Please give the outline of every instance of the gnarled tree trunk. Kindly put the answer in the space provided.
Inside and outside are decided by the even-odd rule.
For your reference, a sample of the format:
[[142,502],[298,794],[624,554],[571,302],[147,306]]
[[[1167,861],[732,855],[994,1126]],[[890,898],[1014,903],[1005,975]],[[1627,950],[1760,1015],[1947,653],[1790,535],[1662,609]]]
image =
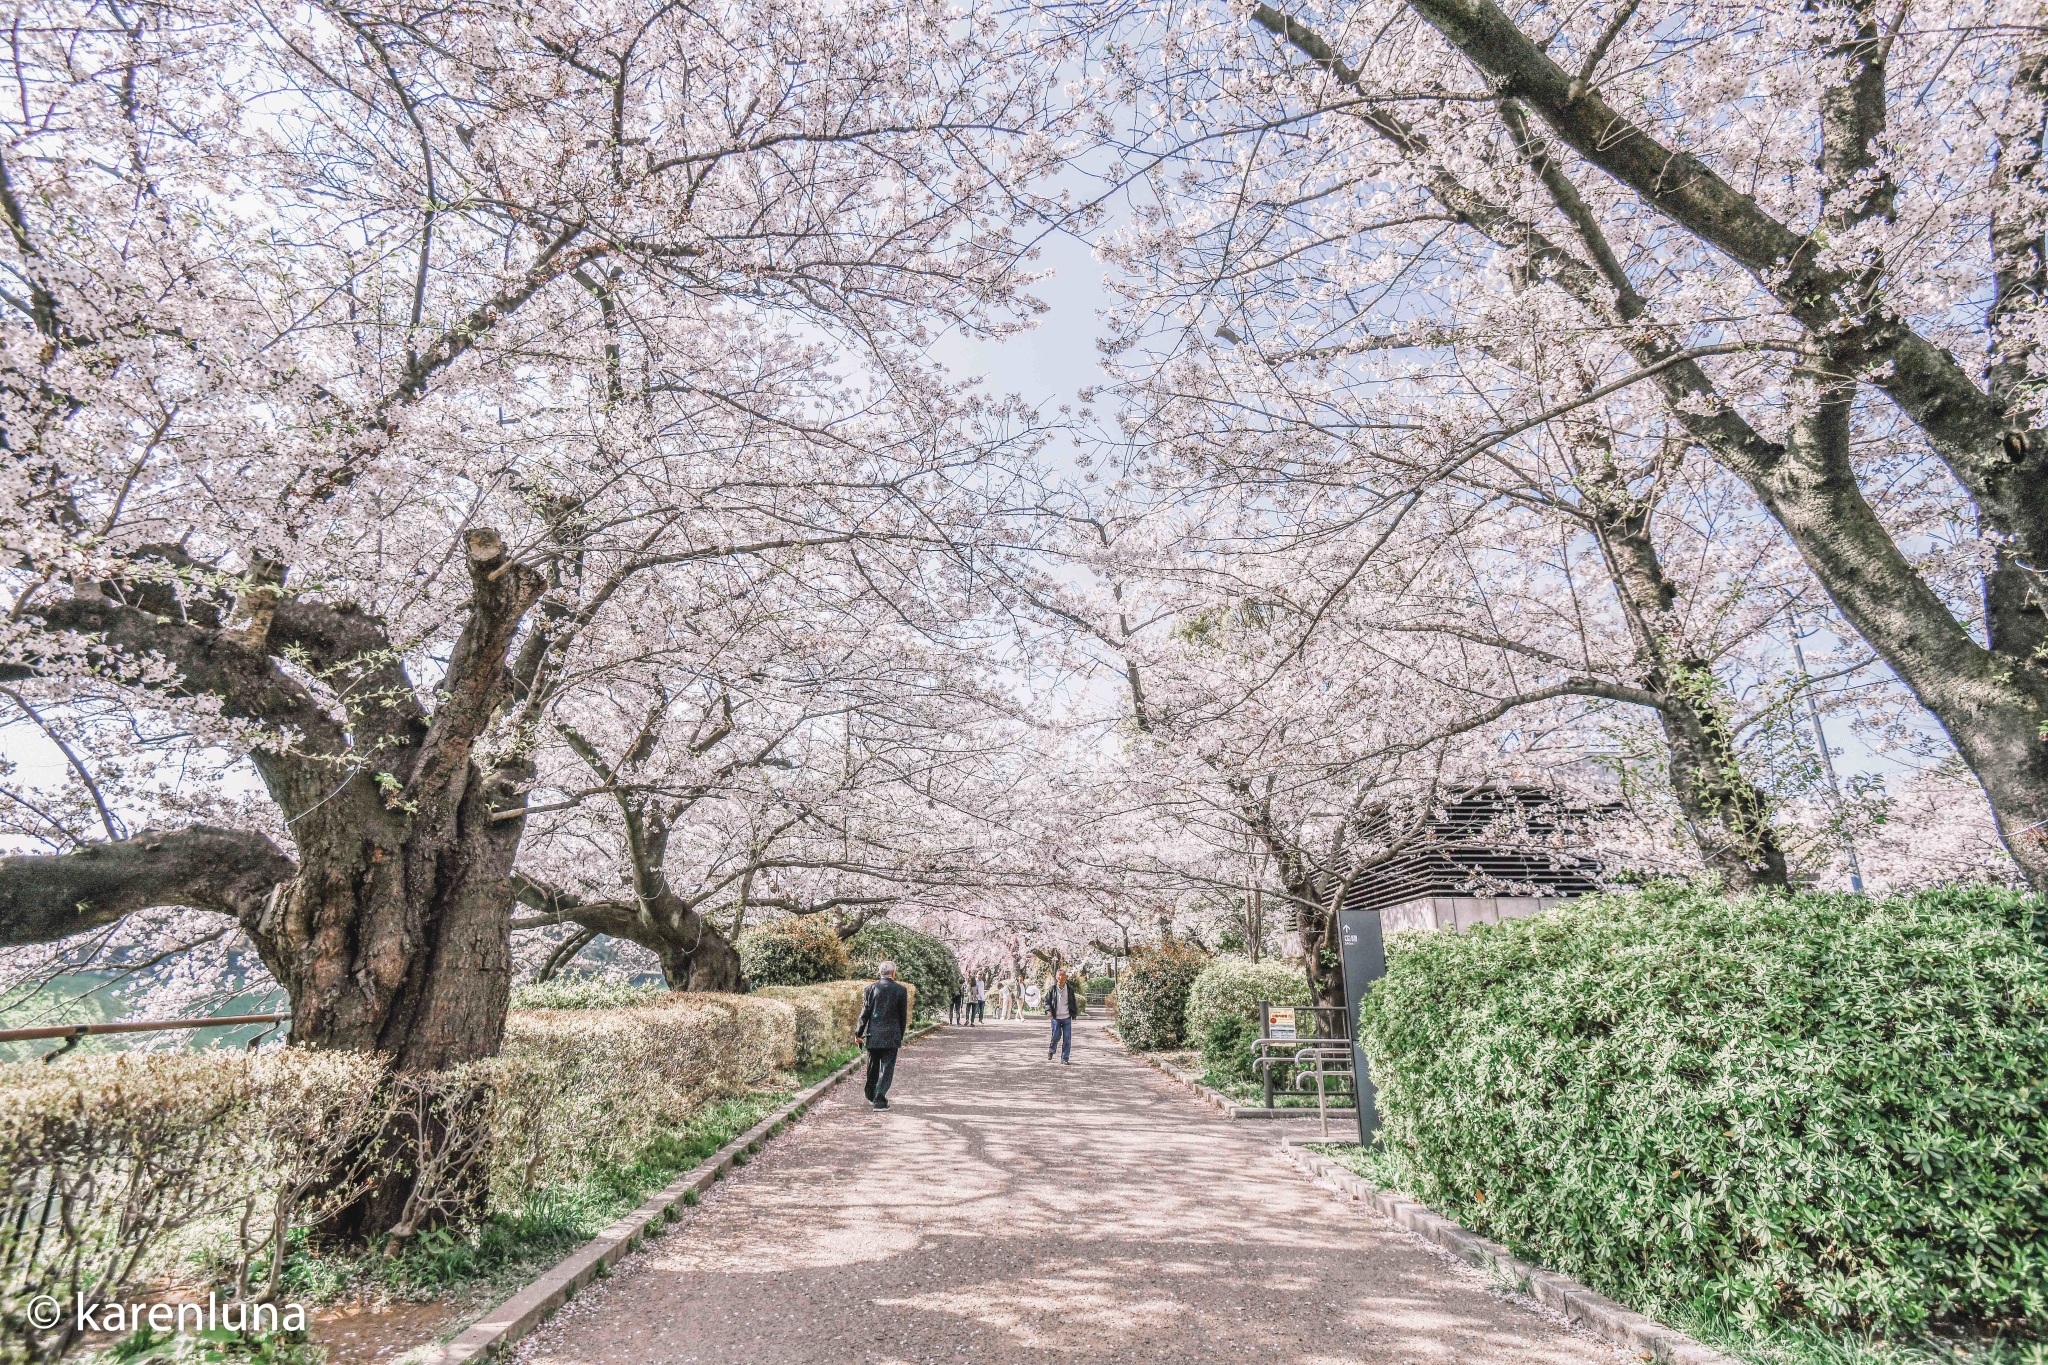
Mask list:
[[603,934],[637,943],[655,953],[670,990],[742,992],[747,986],[739,954],[730,941],[695,906],[662,883],[644,907],[630,902],[588,900],[522,876],[515,880],[520,902],[541,914],[515,923],[516,928],[536,928],[571,922],[590,935]]
[[[542,586],[534,571],[511,562],[495,533],[473,530],[466,539],[472,607],[449,660],[438,707],[427,715],[379,623],[351,609],[282,599],[278,572],[260,565],[222,628],[217,615],[173,619],[142,590],[80,595],[45,610],[45,625],[96,639],[114,669],[123,655],[160,654],[177,668],[182,691],[219,699],[224,712],[293,732],[293,743],[254,751],[251,760],[289,822],[299,854],[295,860],[261,834],[204,827],[144,834],[58,856],[0,859],[0,945],[52,941],[154,905],[184,905],[234,915],[292,1001],[292,1045],[383,1053],[400,1072],[433,1072],[494,1055],[501,1043],[509,990],[512,869],[523,820],[492,817],[522,807],[531,766],[518,745],[509,756],[481,759],[475,747],[517,682],[506,665],[511,643]],[[410,1180],[402,1168],[345,1216],[341,1230],[365,1236],[387,1230],[405,1204]],[[288,650],[323,676],[345,680],[346,720],[278,666],[275,656]],[[10,671],[32,677],[32,663]]]

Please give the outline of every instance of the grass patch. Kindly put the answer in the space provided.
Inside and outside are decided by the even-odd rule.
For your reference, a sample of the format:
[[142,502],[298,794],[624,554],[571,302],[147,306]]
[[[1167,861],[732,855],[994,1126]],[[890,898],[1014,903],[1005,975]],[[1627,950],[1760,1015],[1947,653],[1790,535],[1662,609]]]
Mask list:
[[[442,1293],[475,1279],[494,1279],[504,1272],[536,1262],[549,1263],[583,1243],[681,1174],[695,1167],[790,1098],[785,1092],[755,1092],[706,1107],[682,1129],[655,1137],[631,1166],[603,1168],[581,1181],[534,1191],[519,1209],[497,1214],[466,1238],[449,1230],[422,1234],[401,1255],[388,1262],[384,1272],[392,1288],[411,1293]],[[439,1237],[433,1246],[426,1245],[428,1237]]]
[[804,1089],[824,1079],[861,1054],[862,1049],[856,1045],[849,1045],[824,1056],[797,1071],[798,1089]]
[[1325,1143],[1304,1144],[1305,1149],[1327,1158],[1381,1189],[1405,1195],[1397,1156],[1377,1143],[1370,1147],[1362,1147],[1356,1143]]
[[160,1333],[145,1325],[96,1357],[107,1365],[215,1365],[222,1362],[244,1362],[248,1365],[320,1365],[325,1358],[325,1349],[310,1343],[304,1330],[232,1332],[221,1328],[190,1334]]
[[[294,1234],[281,1279],[286,1297],[307,1302],[332,1302],[354,1294],[421,1300],[454,1297],[525,1280],[585,1242],[681,1174],[692,1169],[789,1100],[789,1091],[753,1092],[705,1107],[682,1129],[657,1135],[630,1165],[602,1168],[577,1181],[533,1190],[517,1208],[494,1211],[488,1220],[473,1229],[434,1228],[413,1238],[397,1256],[337,1253],[309,1245],[304,1233]],[[252,1267],[252,1279],[260,1284],[269,1267],[261,1262]]]

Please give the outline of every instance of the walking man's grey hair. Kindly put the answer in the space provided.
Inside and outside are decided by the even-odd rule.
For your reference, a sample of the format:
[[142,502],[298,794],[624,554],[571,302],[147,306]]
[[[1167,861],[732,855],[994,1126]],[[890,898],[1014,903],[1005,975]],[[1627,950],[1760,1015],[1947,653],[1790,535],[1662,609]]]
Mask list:
[[897,974],[897,964],[892,961],[882,961],[878,967],[878,973],[880,977],[893,979]]

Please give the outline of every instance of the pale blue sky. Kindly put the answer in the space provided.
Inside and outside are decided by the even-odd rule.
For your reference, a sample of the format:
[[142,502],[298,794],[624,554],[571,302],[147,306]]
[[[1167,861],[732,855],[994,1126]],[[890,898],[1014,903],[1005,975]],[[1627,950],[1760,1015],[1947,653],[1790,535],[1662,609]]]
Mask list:
[[[1089,245],[1067,234],[1053,234],[1042,240],[1034,270],[1052,272],[1030,290],[1049,310],[1031,331],[992,344],[949,334],[933,347],[933,354],[960,375],[980,375],[991,393],[1015,393],[1039,407],[1049,421],[1063,404],[1079,409],[1078,393],[1103,380],[1097,341],[1101,333],[1100,314],[1110,306],[1111,296],[1102,284],[1103,268]],[[1057,449],[1047,453],[1064,463]]]

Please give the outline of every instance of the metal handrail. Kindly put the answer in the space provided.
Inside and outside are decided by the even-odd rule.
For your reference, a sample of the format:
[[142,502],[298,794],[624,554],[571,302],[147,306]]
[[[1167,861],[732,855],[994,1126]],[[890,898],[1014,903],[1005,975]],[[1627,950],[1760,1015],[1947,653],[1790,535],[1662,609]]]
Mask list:
[[[1284,1064],[1296,1068],[1291,1084],[1294,1090],[1305,1094],[1313,1080],[1318,1102],[1317,1108],[1323,1136],[1328,1137],[1327,1105],[1330,1093],[1326,1082],[1333,1080],[1350,1081],[1350,1087],[1336,1091],[1339,1098],[1356,1100],[1356,1076],[1348,1040],[1320,1038],[1316,1039],[1259,1039],[1254,1044],[1254,1068],[1259,1070],[1270,1094],[1273,1066]],[[1295,1052],[1283,1053],[1277,1049],[1293,1045]]]
[[[0,1030],[0,1043],[59,1038],[66,1040],[62,1046],[45,1055],[41,1060],[47,1062],[75,1048],[81,1039],[91,1035],[237,1026],[261,1023],[276,1024],[291,1021],[292,1015],[285,1013],[262,1014],[167,1020],[122,1021],[105,1023],[60,1025]],[[249,1043],[251,1050],[275,1027],[265,1030]]]

